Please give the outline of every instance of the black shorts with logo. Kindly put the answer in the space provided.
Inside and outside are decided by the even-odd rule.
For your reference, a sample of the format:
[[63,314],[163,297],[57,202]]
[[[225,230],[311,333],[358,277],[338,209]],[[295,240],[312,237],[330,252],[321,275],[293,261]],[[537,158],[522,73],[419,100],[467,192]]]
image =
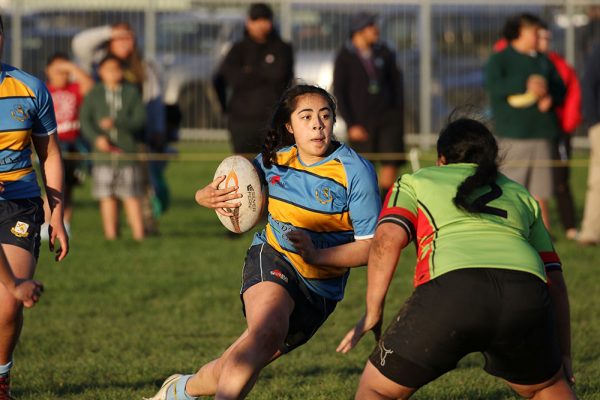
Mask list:
[[403,386],[418,388],[455,368],[460,359],[471,352],[482,352],[485,358],[485,371],[513,383],[527,385],[541,383],[551,378],[559,369],[562,363],[551,300],[547,286],[542,280],[532,274],[517,271],[485,268],[468,268],[449,272],[431,281],[417,287],[382,337],[369,359],[372,364],[386,377]]
[[37,259],[39,255],[40,241],[40,229],[44,221],[43,201],[39,197],[23,199],[0,200],[0,243],[14,245],[22,248],[30,252]]
[[280,351],[286,353],[307,342],[335,309],[337,302],[319,295],[309,289],[299,276],[294,267],[278,252],[267,243],[251,246],[248,251],[243,269],[242,287],[240,296],[243,304],[243,294],[247,289],[260,282],[267,281],[276,283],[284,287],[293,299],[295,304],[294,309],[290,317],[288,334]]

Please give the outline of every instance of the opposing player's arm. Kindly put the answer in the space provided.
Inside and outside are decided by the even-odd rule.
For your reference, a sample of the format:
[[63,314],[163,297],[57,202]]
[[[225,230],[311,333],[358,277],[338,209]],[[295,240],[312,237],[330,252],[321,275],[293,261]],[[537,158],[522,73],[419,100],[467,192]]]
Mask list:
[[410,175],[405,175],[394,186],[387,198],[380,216],[368,259],[368,277],[366,299],[366,311],[364,315],[352,329],[347,333],[338,346],[337,351],[345,353],[353,349],[365,333],[372,330],[378,340],[380,334],[385,298],[403,248],[414,239],[415,233],[417,202]]
[[575,379],[572,369],[571,356],[571,338],[570,315],[570,306],[566,284],[561,270],[556,269],[547,272],[548,284],[550,295],[552,300],[558,333],[560,346],[563,362],[563,366],[567,381],[574,385]]
[[535,220],[530,230],[529,242],[538,252],[544,264],[546,272],[549,290],[555,314],[560,346],[563,362],[563,366],[567,381],[573,384],[575,380],[572,369],[571,360],[571,340],[570,317],[570,308],[567,288],[562,271],[561,261],[553,247],[550,236],[544,225],[539,211],[539,207],[534,207]]
[[373,330],[377,340],[379,338],[383,316],[385,298],[403,248],[409,243],[409,237],[405,229],[395,223],[383,223],[378,226],[369,254],[368,263],[368,277],[366,299],[366,311],[364,315],[358,322],[346,335],[337,347],[338,352],[346,353],[356,346],[366,332]]

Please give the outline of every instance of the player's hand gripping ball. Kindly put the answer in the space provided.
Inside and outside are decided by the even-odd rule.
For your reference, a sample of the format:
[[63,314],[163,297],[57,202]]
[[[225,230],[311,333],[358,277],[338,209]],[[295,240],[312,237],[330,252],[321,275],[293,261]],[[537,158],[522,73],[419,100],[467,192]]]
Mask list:
[[241,203],[240,207],[233,207],[225,209],[225,211],[234,215],[228,217],[217,213],[217,215],[222,224],[229,230],[236,233],[243,233],[248,231],[256,225],[261,218],[264,198],[261,182],[258,174],[252,163],[247,159],[241,156],[235,155],[223,160],[215,172],[215,178],[222,176],[227,177],[219,185],[218,189],[223,189],[238,186],[236,193],[241,193],[243,197],[230,201],[233,203]]

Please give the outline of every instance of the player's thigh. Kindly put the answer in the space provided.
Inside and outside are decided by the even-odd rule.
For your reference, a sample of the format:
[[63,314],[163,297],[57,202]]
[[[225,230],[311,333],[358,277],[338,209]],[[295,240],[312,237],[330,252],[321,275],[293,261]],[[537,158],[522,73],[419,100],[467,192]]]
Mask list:
[[378,369],[374,367],[371,361],[367,361],[358,387],[355,399],[358,400],[393,399],[407,399],[418,389],[403,386],[391,380],[383,375]]
[[[18,246],[7,244],[2,244],[2,249],[4,252],[11,268],[15,276],[20,279],[31,279],[35,273],[36,260],[32,253]],[[5,286],[0,284],[0,303],[3,307],[0,307],[0,314],[4,316],[3,319],[6,318],[12,319],[15,312],[20,309],[21,305],[7,289]]]
[[294,308],[294,301],[286,289],[282,286],[276,283],[267,281],[263,281],[252,286],[244,292],[243,297],[248,328],[249,335],[258,334],[270,337],[275,340],[284,339],[288,329],[289,323],[289,318]]

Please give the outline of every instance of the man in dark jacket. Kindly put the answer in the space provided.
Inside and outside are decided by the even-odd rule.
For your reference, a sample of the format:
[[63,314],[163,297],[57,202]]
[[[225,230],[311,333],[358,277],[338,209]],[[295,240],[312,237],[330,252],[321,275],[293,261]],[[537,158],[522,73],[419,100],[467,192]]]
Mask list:
[[582,85],[584,119],[590,127],[588,133],[590,145],[590,159],[588,177],[588,186],[586,196],[583,220],[580,233],[577,238],[581,244],[588,245],[600,245],[600,155],[600,43],[599,41],[586,61]]
[[239,154],[250,153],[257,153],[261,150],[266,134],[265,130],[273,108],[283,92],[293,79],[293,54],[292,47],[281,39],[273,27],[273,10],[265,3],[253,3],[249,8],[244,38],[234,44],[220,66],[215,78],[217,93],[231,92],[230,97],[226,100],[225,109],[229,118],[229,128],[234,152]]
[[[395,153],[404,151],[403,85],[401,72],[397,66],[394,52],[379,41],[379,31],[375,23],[375,15],[361,12],[352,17],[350,39],[337,55],[335,63],[333,89],[338,102],[339,110],[347,125],[349,142],[354,149],[362,153]],[[403,162],[396,160],[387,160],[382,162],[379,174],[379,185],[386,192],[394,183],[397,177],[398,167]]]

